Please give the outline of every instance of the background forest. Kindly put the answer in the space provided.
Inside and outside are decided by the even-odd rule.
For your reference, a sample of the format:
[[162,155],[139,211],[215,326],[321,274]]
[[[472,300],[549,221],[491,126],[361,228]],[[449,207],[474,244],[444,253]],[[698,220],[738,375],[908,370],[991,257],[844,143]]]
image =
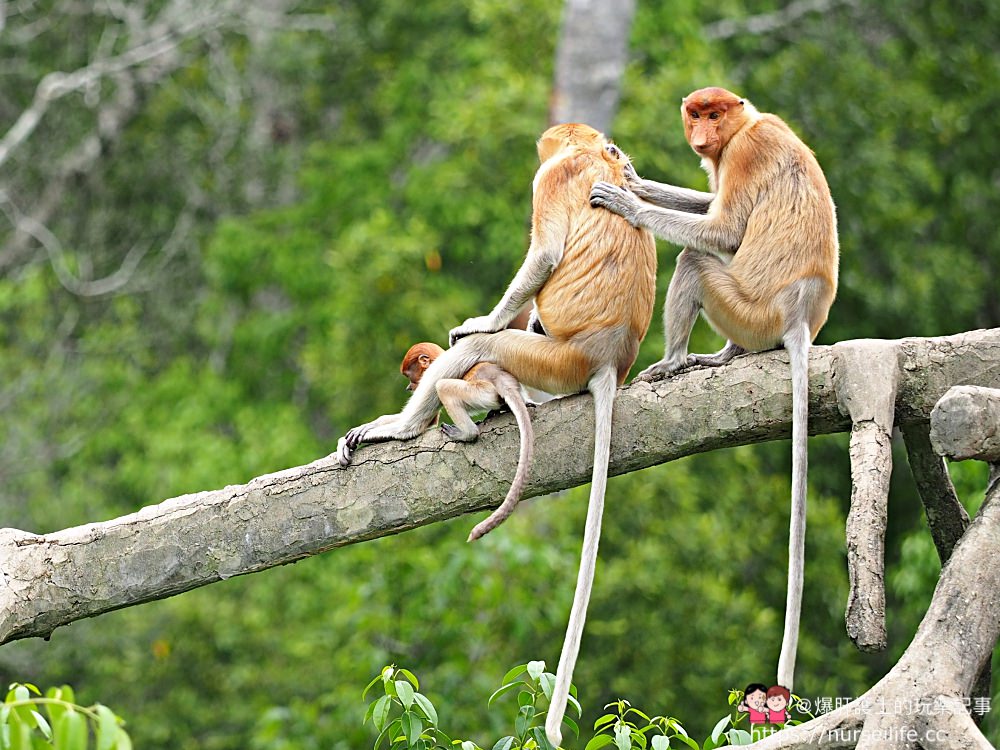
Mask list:
[[[416,340],[444,341],[448,328],[493,306],[527,248],[534,141],[547,125],[561,4],[539,0],[214,1],[20,0],[0,4],[0,523],[40,533],[114,517],[166,498],[238,482],[328,454],[346,427],[394,409],[405,400],[398,358]],[[365,747],[373,741],[360,690],[383,665],[394,662],[416,671],[450,732],[489,747],[510,722],[510,711],[486,710],[486,700],[510,666],[538,658],[555,667],[575,576],[587,492],[579,489],[527,503],[504,528],[472,546],[465,543],[471,517],[360,545],[59,629],[49,641],[22,641],[0,648],[0,681],[70,682],[83,702],[103,701],[125,717],[136,746],[153,750],[268,750]],[[929,336],[1000,325],[1000,144],[995,123],[1000,100],[1000,2],[939,0],[772,2],[767,0],[639,1],[613,134],[644,177],[705,189],[705,176],[683,138],[678,109],[681,96],[704,85],[724,85],[786,119],[816,152],[838,205],[842,253],[840,294],[818,344],[865,337]],[[675,716],[702,737],[727,709],[728,689],[771,680],[782,631],[789,490],[789,446],[784,442],[702,455],[611,480],[600,564],[577,677],[587,727],[607,701],[623,696],[648,711]],[[797,691],[809,699],[856,696],[883,674],[907,645],[929,600],[940,567],[901,451],[897,451],[887,543],[889,651],[859,654],[844,634],[844,522],[850,491],[846,435],[812,439],[806,592]],[[953,464],[952,477],[971,511],[981,499],[986,467]],[[638,358],[637,369],[659,359],[663,330],[657,318]],[[678,249],[660,242],[660,303]],[[692,350],[713,350],[723,343],[699,323]],[[987,737],[1000,739],[999,703],[985,724]]]

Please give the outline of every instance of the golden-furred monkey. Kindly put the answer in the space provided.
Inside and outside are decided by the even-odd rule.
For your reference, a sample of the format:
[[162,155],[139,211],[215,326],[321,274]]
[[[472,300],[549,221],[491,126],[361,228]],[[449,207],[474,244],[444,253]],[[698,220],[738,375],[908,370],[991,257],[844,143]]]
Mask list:
[[[812,152],[778,116],[758,112],[749,102],[722,88],[706,88],[694,92],[682,101],[681,112],[687,139],[708,173],[712,193],[703,193],[640,179],[634,172],[629,175],[630,192],[606,181],[593,186],[591,205],[601,206],[671,242],[684,246],[668,289],[664,311],[666,343],[664,358],[638,375],[642,380],[667,375],[690,365],[720,366],[742,352],[770,349],[783,344],[790,356],[793,399],[793,451],[789,573],[784,633],[777,674],[777,683],[792,690],[801,608],[806,510],[808,380],[808,348],[825,322],[838,285],[838,243],[835,210],[825,177]],[[688,337],[699,313],[728,341],[722,351],[712,355],[688,355]]]

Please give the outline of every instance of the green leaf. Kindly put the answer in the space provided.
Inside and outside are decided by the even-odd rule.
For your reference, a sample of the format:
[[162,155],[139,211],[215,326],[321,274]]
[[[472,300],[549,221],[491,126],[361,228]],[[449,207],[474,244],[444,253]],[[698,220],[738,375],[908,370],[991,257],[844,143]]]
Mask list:
[[114,749],[115,750],[132,750],[132,743],[130,737],[123,728],[118,727]]
[[582,717],[582,708],[579,702],[573,695],[569,695],[567,701],[568,699],[568,705],[574,708],[578,717]]
[[469,741],[463,741],[461,744],[461,750],[477,750],[477,746],[473,742]]
[[430,700],[420,693],[414,693],[414,701],[423,713],[432,726],[437,726],[438,722],[438,715],[433,705]]
[[534,680],[538,680],[544,671],[545,664],[544,661],[531,661],[525,666],[530,677]]
[[373,718],[374,711],[377,701],[373,701],[368,704],[367,710],[362,723],[365,724]]
[[597,719],[594,724],[594,729],[596,731],[605,726],[613,723],[617,720],[617,716],[610,714],[605,714]]
[[674,737],[686,745],[694,750],[701,750],[701,748],[696,741],[691,738],[685,734],[679,734]]
[[711,738],[717,747],[718,746],[720,738],[727,726],[729,726],[732,720],[731,716],[728,714],[718,721],[711,734]]
[[490,697],[488,701],[488,706],[492,705],[494,699],[516,688],[520,687],[525,683],[521,682],[511,682],[503,685],[495,691]]
[[381,731],[385,726],[391,707],[391,698],[388,694],[378,699],[375,703],[375,708],[372,715],[374,726]]
[[628,714],[630,713],[638,715],[648,723],[652,722],[651,721],[650,717],[640,710],[636,708],[630,708],[624,713]]
[[423,730],[423,723],[419,716],[410,711],[405,711],[401,717],[401,730],[409,746],[412,747],[417,743]]
[[751,733],[745,730],[733,728],[727,733],[730,743],[735,746],[743,746],[752,744],[753,741]]
[[652,750],[667,750],[670,746],[670,739],[665,735],[660,734],[652,737],[651,742]]
[[518,703],[520,707],[530,706],[534,705],[535,699],[535,695],[530,689],[525,689],[518,693]]
[[549,673],[544,673],[538,678],[539,684],[543,693],[547,699],[551,700],[555,684],[555,678]]
[[516,740],[515,736],[506,736],[497,741],[491,750],[511,750]]
[[408,710],[412,706],[414,698],[414,690],[412,685],[408,682],[401,680],[395,682],[396,692],[397,696],[403,705]]
[[536,727],[531,731],[536,744],[541,750],[556,750],[549,741],[547,736],[543,727]]
[[383,680],[381,672],[379,675],[372,679],[364,689],[362,695],[362,700],[364,700],[366,696],[370,689]]
[[97,750],[112,750],[116,744],[117,736],[118,722],[117,718],[113,712],[105,706],[101,705],[97,705],[95,709],[98,716],[96,735]]
[[585,745],[585,750],[597,750],[613,743],[614,741],[611,736],[604,734],[597,734]]
[[501,681],[504,684],[509,683],[522,674],[527,670],[527,664],[523,664],[515,667],[508,671],[504,676]]
[[625,723],[617,723],[614,730],[614,740],[616,747],[620,750],[631,750],[632,746],[630,728]]
[[[60,703],[46,703],[45,708],[49,718],[50,723],[54,728],[60,717],[66,712],[66,707]],[[46,697],[55,700],[63,700],[62,692],[62,688],[50,688],[46,693]]]
[[574,720],[567,715],[564,715],[562,723],[570,728],[576,738],[579,738],[580,735],[579,726]]
[[31,709],[31,713],[35,721],[35,725],[47,740],[52,740],[52,730],[48,721],[36,709]]
[[419,690],[419,683],[415,675],[411,672],[409,670],[401,668],[397,670],[397,674],[403,675],[410,683],[415,689]]
[[[9,747],[13,750],[31,750],[32,740],[30,727],[18,720],[9,723]],[[57,750],[63,750],[62,746],[56,745]]]
[[74,709],[68,708],[55,725],[54,746],[57,750],[86,750],[88,742],[88,729],[85,717]]
[[530,727],[532,719],[534,718],[534,712],[532,706],[522,706],[515,720],[515,734],[520,737],[524,737]]

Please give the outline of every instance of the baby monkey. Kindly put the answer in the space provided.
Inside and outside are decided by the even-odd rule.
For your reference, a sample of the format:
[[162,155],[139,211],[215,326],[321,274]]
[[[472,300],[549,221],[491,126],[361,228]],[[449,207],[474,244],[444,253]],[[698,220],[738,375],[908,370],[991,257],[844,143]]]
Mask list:
[[[442,424],[442,431],[451,439],[464,442],[474,442],[480,435],[480,428],[471,418],[472,413],[496,409],[505,403],[514,415],[520,432],[520,452],[514,479],[503,503],[486,519],[474,527],[467,541],[479,539],[505,521],[514,511],[526,482],[533,451],[533,428],[518,380],[493,363],[481,362],[469,369],[462,378],[445,378],[436,382],[437,395],[455,424]],[[444,350],[434,343],[422,342],[412,346],[401,361],[400,372],[411,381],[406,390],[414,391],[426,370]]]

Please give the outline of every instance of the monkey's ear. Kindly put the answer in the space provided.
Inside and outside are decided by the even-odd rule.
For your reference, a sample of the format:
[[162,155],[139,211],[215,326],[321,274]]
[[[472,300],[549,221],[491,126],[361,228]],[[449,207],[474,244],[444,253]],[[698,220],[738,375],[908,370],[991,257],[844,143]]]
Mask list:
[[431,362],[429,355],[425,354],[421,354],[418,356],[418,360],[422,367],[426,368],[430,366]]
[[618,159],[622,158],[622,152],[612,143],[607,143],[605,147],[607,151],[613,158]]

